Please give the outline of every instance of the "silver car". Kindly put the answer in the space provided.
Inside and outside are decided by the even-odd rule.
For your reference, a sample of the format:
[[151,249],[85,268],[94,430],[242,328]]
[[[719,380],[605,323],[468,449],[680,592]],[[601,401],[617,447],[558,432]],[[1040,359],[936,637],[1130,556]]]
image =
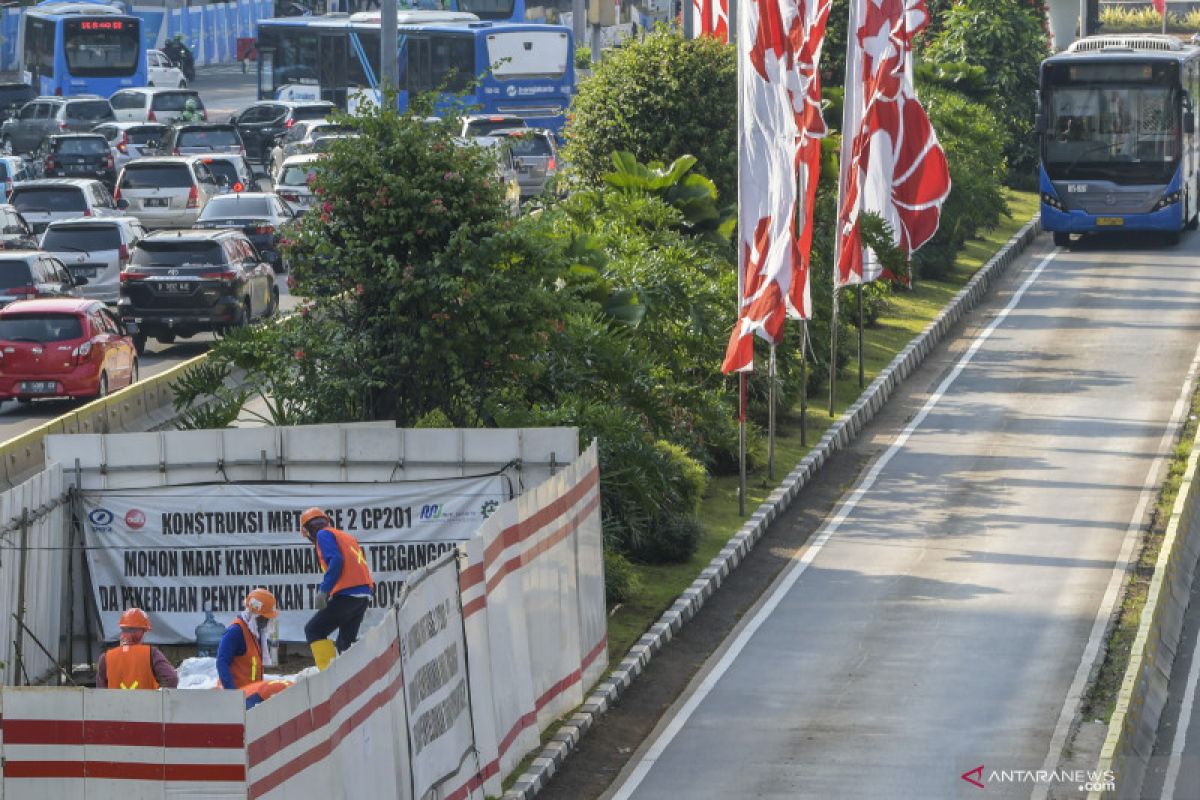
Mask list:
[[507,148],[511,154],[523,201],[543,194],[547,183],[557,172],[558,153],[554,135],[551,131],[543,129],[520,128],[494,130],[489,136],[499,139]]
[[355,133],[353,129],[340,124],[323,120],[302,120],[296,122],[288,131],[279,138],[278,142],[271,152],[270,170],[273,174],[278,172],[287,157],[311,152],[315,139],[338,134]]
[[292,156],[284,160],[282,168],[275,174],[275,191],[289,206],[294,213],[301,214],[309,210],[312,205],[313,195],[310,186],[310,181],[314,173],[315,163],[321,158],[321,154],[308,154]]
[[131,217],[98,218],[79,218],[51,222],[41,237],[39,249],[60,259],[74,278],[87,278],[87,283],[82,286],[83,296],[115,305],[119,297],[119,274],[129,262],[131,250],[147,234],[138,219]]
[[139,219],[146,228],[191,227],[209,199],[221,192],[216,178],[200,156],[159,156],[140,159],[129,163],[122,169],[116,185],[117,205],[122,211]]
[[109,143],[114,160],[115,167],[118,171],[131,160],[157,154],[159,145],[169,130],[167,125],[159,123],[135,122],[124,121],[107,123],[96,127],[92,132],[104,136]]
[[92,179],[66,178],[54,178],[28,181],[15,185],[9,200],[22,215],[35,233],[41,233],[51,221],[81,217],[101,217],[120,216],[115,206],[113,197],[102,182]]

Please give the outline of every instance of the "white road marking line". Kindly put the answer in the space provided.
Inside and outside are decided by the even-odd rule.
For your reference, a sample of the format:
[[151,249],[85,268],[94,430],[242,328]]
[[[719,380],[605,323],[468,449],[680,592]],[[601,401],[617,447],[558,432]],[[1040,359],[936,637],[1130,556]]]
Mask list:
[[[1053,772],[1060,762],[1067,737],[1078,711],[1090,676],[1129,569],[1134,549],[1140,538],[1136,535],[1142,527],[1146,509],[1158,492],[1163,463],[1166,459],[1183,416],[1189,406],[1200,364],[1200,347],[1197,348],[1187,374],[1182,391],[1177,399],[1158,446],[1158,453],[1148,470],[1138,502],[1125,533],[1125,539],[1100,606],[1097,611],[1089,639],[1061,710],[1042,771],[1048,773]],[[1031,800],[1046,800],[1051,786],[1045,783],[1038,783],[1031,792]]]
[[1191,658],[1191,666],[1180,711],[1174,739],[1163,786],[1164,800],[1173,800],[1181,766],[1182,756],[1186,746],[1187,736],[1190,725],[1197,686],[1200,676],[1200,635],[1197,635]]
[[994,332],[1005,320],[1046,267],[1060,252],[1056,249],[1045,256],[1013,295],[1009,302],[977,337],[917,414],[887,450],[876,461],[851,494],[839,507],[835,515],[818,532],[801,557],[790,564],[775,585],[768,597],[671,721],[646,751],[634,769],[612,796],[612,800],[629,800],[653,766],[764,622],[771,614],[816,557],[825,544],[854,510],[861,499],[872,487],[885,467],[903,447]]

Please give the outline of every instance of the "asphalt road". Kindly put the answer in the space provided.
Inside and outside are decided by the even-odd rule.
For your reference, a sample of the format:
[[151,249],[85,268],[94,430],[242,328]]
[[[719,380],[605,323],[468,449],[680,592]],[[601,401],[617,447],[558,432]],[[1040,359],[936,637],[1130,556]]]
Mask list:
[[[1183,412],[1182,389],[1200,344],[1200,289],[1191,280],[1200,237],[1192,233],[1175,249],[1136,236],[1070,252],[1052,251],[1045,239],[972,323],[974,330],[939,372],[921,371],[924,394],[856,484],[715,653],[632,756],[605,797],[625,798],[976,797],[984,794],[961,776],[976,769],[989,797],[1041,797],[1046,790],[1030,772],[1057,768],[1121,581],[1160,478],[1174,418]],[[1064,785],[1054,796],[1077,796],[1078,786]]]
[[252,63],[246,74],[242,74],[240,65],[220,65],[197,68],[196,80],[190,82],[189,87],[198,91],[208,113],[209,120],[216,122],[226,121],[232,113],[256,101],[257,74]]

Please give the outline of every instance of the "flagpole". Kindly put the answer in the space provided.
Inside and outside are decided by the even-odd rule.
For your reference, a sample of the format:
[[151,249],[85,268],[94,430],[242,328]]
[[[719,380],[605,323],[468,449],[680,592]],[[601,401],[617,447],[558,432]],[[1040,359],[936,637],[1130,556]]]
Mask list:
[[808,405],[807,394],[807,350],[809,346],[808,335],[808,320],[802,320],[801,362],[800,366],[801,376],[801,414],[800,425],[801,447],[807,447],[807,409]]
[[739,507],[739,514],[743,518],[746,514],[746,381],[745,372],[738,372],[739,380],[739,491],[738,495]]
[[863,310],[864,294],[863,285],[859,283],[857,289],[858,313],[858,378],[860,391],[864,388],[865,384],[864,361],[864,314]]
[[768,479],[775,480],[775,445],[776,423],[776,345],[772,342],[769,349],[769,367],[768,371],[769,381],[768,404]]
[[1165,35],[1167,34],[1168,19],[1167,16],[1167,0],[1163,0],[1163,6],[1161,26],[1162,26],[1162,34]]
[[838,288],[836,284],[836,272],[837,268],[836,263],[834,269],[835,275],[832,296],[831,319],[831,343],[829,375],[829,417],[835,417],[836,390],[837,349],[838,305]]

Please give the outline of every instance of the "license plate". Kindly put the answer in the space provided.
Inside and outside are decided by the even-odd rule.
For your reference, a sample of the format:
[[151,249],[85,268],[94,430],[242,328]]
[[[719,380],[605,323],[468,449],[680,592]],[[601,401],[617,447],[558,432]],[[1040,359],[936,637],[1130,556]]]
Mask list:
[[191,291],[193,284],[186,282],[160,282],[155,284],[156,288],[161,292],[174,293],[185,293]]
[[149,208],[152,207],[166,207],[169,201],[165,198],[147,198],[144,202],[144,206]]
[[1114,227],[1123,226],[1124,221],[1123,217],[1099,217],[1096,221],[1096,225],[1104,227]]
[[29,382],[21,382],[19,385],[21,392],[32,394],[48,394],[57,392],[57,383],[54,381],[31,381]]
[[91,278],[96,276],[98,271],[97,268],[91,267],[72,267],[71,270],[74,275]]

